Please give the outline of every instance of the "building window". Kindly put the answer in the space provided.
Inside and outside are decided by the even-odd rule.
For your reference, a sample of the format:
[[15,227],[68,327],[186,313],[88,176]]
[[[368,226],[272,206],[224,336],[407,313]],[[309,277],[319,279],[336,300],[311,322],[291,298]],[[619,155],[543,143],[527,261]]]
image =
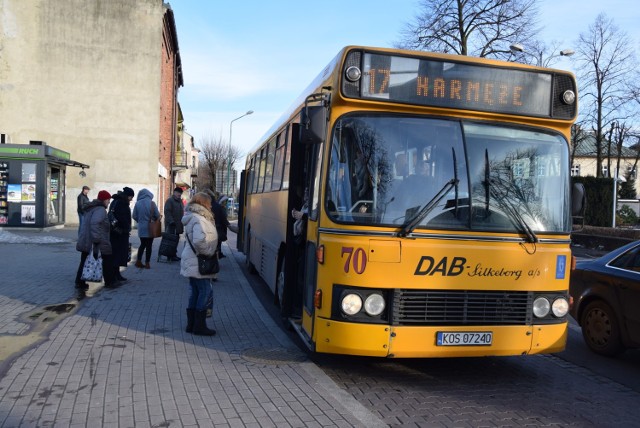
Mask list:
[[580,176],[580,166],[578,163],[577,165],[573,165],[571,169],[571,176]]
[[602,176],[605,177],[609,177],[608,168],[608,166],[606,165],[602,165]]

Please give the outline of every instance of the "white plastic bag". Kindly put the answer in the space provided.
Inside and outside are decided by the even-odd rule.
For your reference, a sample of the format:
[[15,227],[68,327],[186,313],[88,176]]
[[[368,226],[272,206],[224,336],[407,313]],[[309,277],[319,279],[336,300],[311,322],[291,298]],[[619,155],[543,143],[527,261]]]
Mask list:
[[82,273],[81,278],[82,281],[93,282],[101,282],[103,274],[102,265],[102,258],[100,254],[96,259],[91,252],[87,257],[84,264]]

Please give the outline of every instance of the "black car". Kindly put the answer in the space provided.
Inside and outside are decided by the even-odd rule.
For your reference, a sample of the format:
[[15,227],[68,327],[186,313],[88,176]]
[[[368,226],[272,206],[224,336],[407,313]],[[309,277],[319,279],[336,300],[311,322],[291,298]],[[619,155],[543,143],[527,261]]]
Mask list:
[[597,259],[577,262],[576,267],[571,276],[570,291],[573,301],[570,313],[582,328],[584,340],[591,350],[602,355],[612,356],[620,353],[627,348],[640,347],[640,241],[636,241],[617,249]]

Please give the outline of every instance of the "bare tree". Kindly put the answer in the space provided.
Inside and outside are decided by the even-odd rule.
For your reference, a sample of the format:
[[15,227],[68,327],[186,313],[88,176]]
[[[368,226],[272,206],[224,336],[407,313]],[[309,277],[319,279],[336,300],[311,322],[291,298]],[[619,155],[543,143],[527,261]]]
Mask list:
[[578,152],[587,141],[589,134],[585,131],[583,122],[577,122],[572,126],[571,131],[571,143],[570,164],[572,168],[576,160],[575,159],[576,155]]
[[517,42],[526,44],[533,40],[539,30],[536,23],[537,15],[536,0],[423,0],[421,10],[412,23],[407,24],[398,47],[411,49],[505,59],[511,56],[510,45]]
[[626,119],[624,108],[630,100],[629,93],[626,82],[636,68],[636,62],[630,40],[626,33],[622,31],[604,14],[600,14],[586,33],[581,33],[577,44],[578,79],[582,87],[580,91],[586,118],[591,123],[596,143],[596,160],[597,176],[602,177],[602,166],[606,129],[610,127],[617,121]]
[[240,152],[238,148],[233,146],[229,146],[227,141],[219,136],[207,136],[202,139],[200,144],[201,158],[199,176],[204,180],[198,183],[201,187],[215,189],[217,188],[217,176],[218,172],[222,172],[223,181],[228,176],[228,169],[233,169],[235,163],[240,157]]

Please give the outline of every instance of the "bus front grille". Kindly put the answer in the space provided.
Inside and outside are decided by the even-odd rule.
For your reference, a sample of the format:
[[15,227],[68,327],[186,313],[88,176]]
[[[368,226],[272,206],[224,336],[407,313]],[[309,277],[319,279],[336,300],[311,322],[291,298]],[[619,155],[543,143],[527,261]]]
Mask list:
[[394,295],[391,325],[435,326],[517,325],[526,325],[531,324],[533,294],[528,292],[498,291],[464,291],[396,289]]

